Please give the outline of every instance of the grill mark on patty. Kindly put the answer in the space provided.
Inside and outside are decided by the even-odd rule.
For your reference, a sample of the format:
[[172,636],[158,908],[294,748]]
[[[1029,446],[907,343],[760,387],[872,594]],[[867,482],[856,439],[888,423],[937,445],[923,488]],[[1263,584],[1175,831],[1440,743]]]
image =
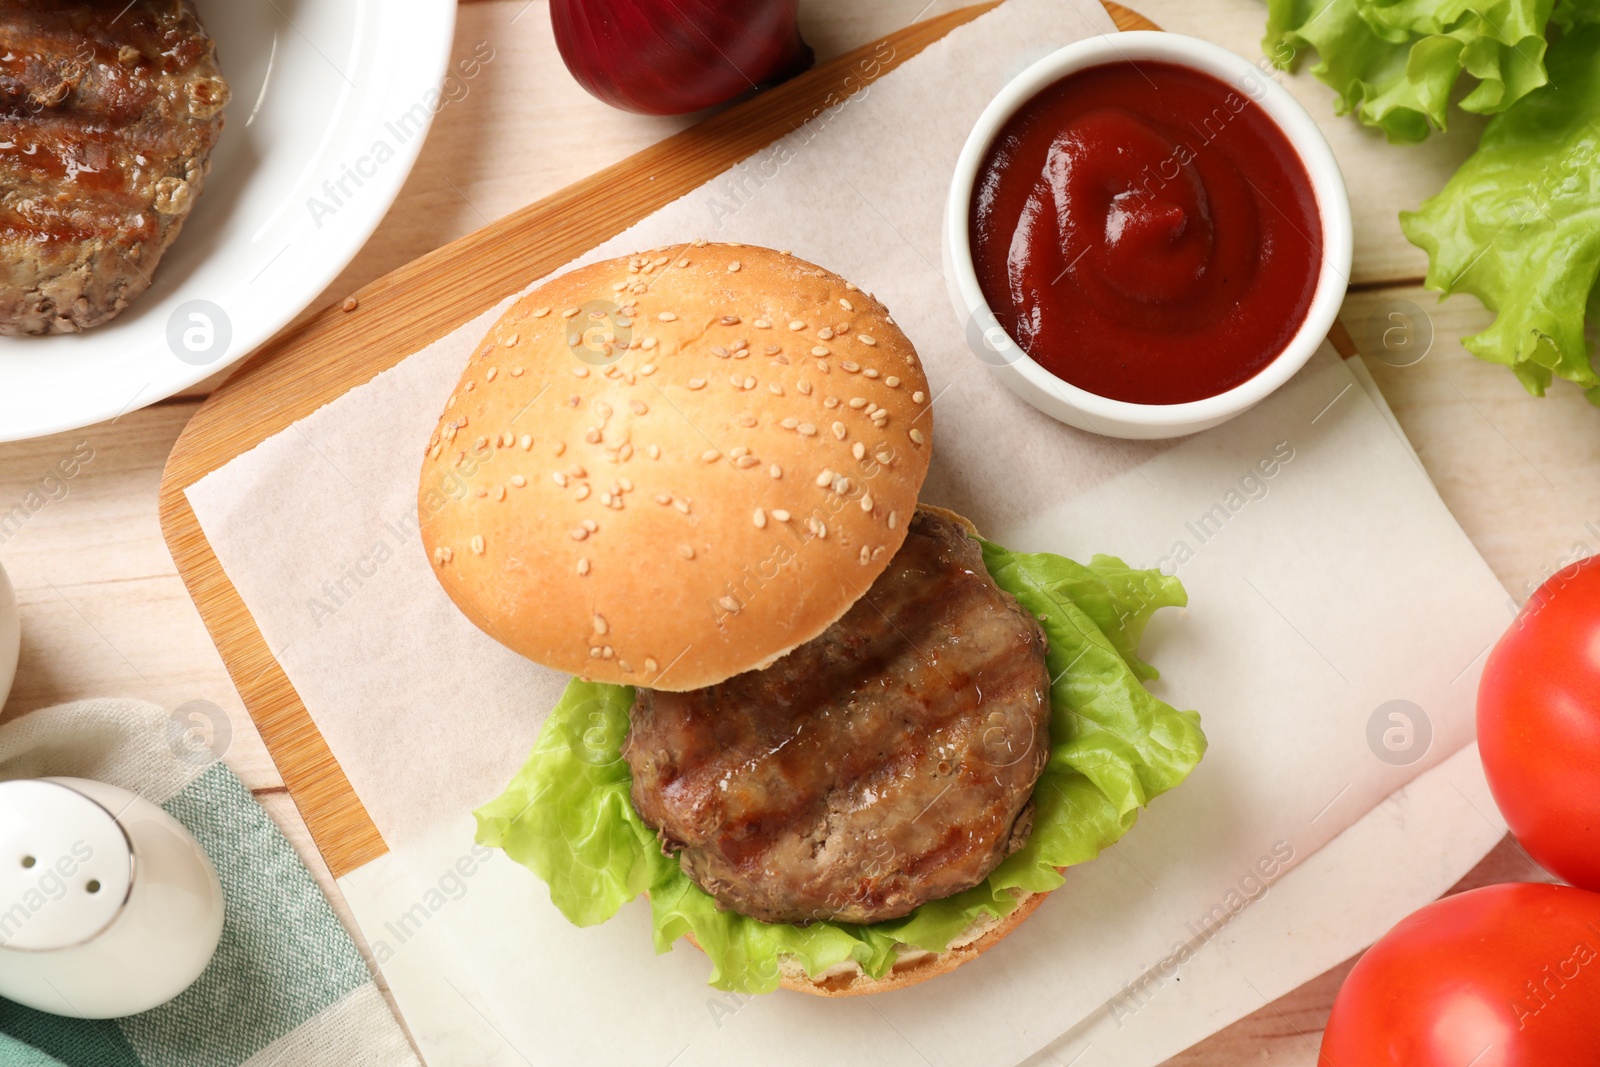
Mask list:
[[0,334],[73,332],[109,320],[149,285],[153,271],[202,191],[229,91],[214,62],[214,45],[201,26],[191,0],[0,0]]
[[820,917],[867,923],[902,916],[924,902],[974,886],[1024,839],[1031,821],[1031,792],[1048,756],[1048,681],[1042,632],[1035,620],[989,578],[976,543],[948,519],[919,510],[904,546],[872,588],[830,630],[771,666],[692,693],[639,692],[624,752],[634,776],[632,795],[636,808],[692,877],[724,905],[762,920],[796,922]]

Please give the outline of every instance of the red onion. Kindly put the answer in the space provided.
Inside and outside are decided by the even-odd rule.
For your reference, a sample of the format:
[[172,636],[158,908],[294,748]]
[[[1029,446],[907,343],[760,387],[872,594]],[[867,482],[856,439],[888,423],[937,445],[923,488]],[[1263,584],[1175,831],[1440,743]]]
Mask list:
[[618,108],[650,114],[683,114],[721,103],[751,89],[785,80],[810,66],[814,55],[798,33],[797,0],[551,0],[550,9],[556,42],[569,71],[591,94]]

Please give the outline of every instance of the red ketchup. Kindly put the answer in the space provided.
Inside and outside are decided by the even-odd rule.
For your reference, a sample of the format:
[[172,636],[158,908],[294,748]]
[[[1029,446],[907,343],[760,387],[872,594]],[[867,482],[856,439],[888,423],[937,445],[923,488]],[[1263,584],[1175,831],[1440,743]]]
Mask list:
[[977,276],[986,300],[1009,335],[1042,367],[1075,386],[1110,399],[1147,404],[1175,404],[1215,396],[1250,379],[1283,350],[1306,316],[1319,277],[1322,235],[1315,194],[1301,158],[1273,120],[1243,93],[1207,74],[1169,63],[1140,61],[1097,66],[1066,76],[1031,99],[1003,126],[982,166],[974,192],[971,238]]

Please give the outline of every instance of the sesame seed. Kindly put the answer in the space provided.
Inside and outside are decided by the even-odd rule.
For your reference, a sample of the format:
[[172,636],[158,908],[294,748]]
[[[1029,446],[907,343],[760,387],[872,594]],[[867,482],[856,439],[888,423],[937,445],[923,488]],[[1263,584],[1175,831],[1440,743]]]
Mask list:
[[658,667],[657,661],[653,658],[647,657],[644,662],[645,671],[648,673],[654,673]]
[[493,381],[497,374],[497,368],[491,367],[486,371],[485,378],[486,381]]
[[590,428],[585,435],[585,439],[587,443],[594,444],[598,443],[601,439],[601,431],[597,428]]
[[666,493],[658,493],[654,498],[657,503],[663,506],[670,505],[672,501],[671,495]]
[[900,384],[900,379],[896,376],[891,375],[884,379],[885,384],[890,388],[898,388]]
[[860,370],[860,365],[852,361],[844,361],[841,365],[846,372],[855,373]]
[[647,447],[647,453],[651,459],[656,460],[660,459],[660,451],[659,446],[653,444]]
[[743,382],[743,388],[746,390],[750,390],[754,388],[756,384],[756,379],[751,376],[746,376]]
[[576,568],[576,573],[580,576],[587,576],[590,572],[590,561],[586,558],[580,558],[577,563]]
[[852,447],[852,455],[859,461],[865,458],[865,445],[861,442],[857,440]]
[[511,369],[509,373],[513,377],[520,377],[524,372],[522,367],[516,367]]
[[625,660],[619,659],[618,662],[619,666],[624,673],[632,673],[633,669],[630,663]]
[[598,527],[596,522],[591,519],[585,519],[580,525],[586,530],[591,533],[597,532]]
[[668,311],[664,311],[657,314],[658,321],[669,322],[675,321],[677,317],[675,313]]
[[797,428],[799,433],[803,436],[815,436],[817,432],[815,425],[808,423],[801,423]]
[[753,514],[753,523],[758,528],[764,528],[767,524],[767,520],[765,512],[758,507]]
[[926,394],[919,390],[913,392],[912,396],[913,402],[919,404],[923,403],[925,399],[925,395]]
[[871,513],[873,509],[873,501],[870,494],[864,494],[860,502],[861,509],[865,512]]
[[823,340],[830,340],[836,335],[831,327],[825,327],[818,331],[819,338]]
[[759,464],[759,459],[751,455],[746,455],[735,461],[736,466],[741,469],[748,469]]
[[480,451],[488,449],[488,438],[485,436],[479,436],[475,443],[475,449]]
[[832,483],[834,476],[832,472],[825,468],[819,474],[816,479],[816,485],[819,487],[827,487]]
[[673,507],[681,513],[686,514],[690,513],[690,505],[688,501],[680,499],[674,499],[673,503]]
[[787,417],[780,421],[780,426],[786,429],[796,429],[799,425],[799,420],[792,417]]
[[488,497],[488,489],[485,487],[480,487],[475,490],[475,495],[480,498]]
[[569,319],[579,314],[581,310],[580,308],[568,308],[562,312],[563,318]]
[[720,457],[721,453],[715,449],[707,449],[701,456],[702,461],[708,463],[716,461]]
[[552,480],[560,487],[565,488],[568,483],[567,476],[563,473],[558,471],[552,473]]
[[631,492],[635,489],[630,479],[623,477],[618,479],[618,487],[624,492]]
[[576,499],[580,501],[587,499],[591,492],[591,486],[584,484],[579,486],[576,492]]
[[527,483],[526,478],[520,474],[515,474],[510,479],[510,483],[513,487],[520,488],[525,487]]
[[769,391],[775,395],[781,396],[785,394],[782,385],[777,382],[773,382],[769,384]]
[[852,311],[854,310],[853,306],[849,300],[842,297],[839,301],[840,307],[848,311]]
[[830,354],[831,350],[825,346],[820,345],[812,347],[811,351],[811,355],[818,357],[824,357]]
[[833,485],[833,489],[838,495],[845,496],[849,495],[853,490],[853,484],[849,478],[841,475],[836,478]]
[[645,415],[648,411],[648,406],[642,401],[635,399],[630,401],[629,405],[634,414],[639,415]]
[[919,429],[913,427],[909,432],[909,436],[914,443],[918,445],[925,443],[925,437]]
[[443,562],[448,563],[452,561],[453,557],[453,549],[447,546],[444,546],[439,549],[439,553]]
[[840,403],[839,399],[836,397],[830,396],[824,399],[824,406],[830,410],[838,407]]
[[690,261],[686,258],[680,258],[675,265],[680,269],[686,268],[690,265]]
[[470,545],[472,552],[481,556],[485,551],[485,541],[482,535],[474,535],[471,540]]
[[603,506],[610,506],[613,502],[613,497],[611,493],[606,491],[603,491],[600,496],[600,501]]
[[698,390],[704,387],[706,383],[705,379],[699,378],[691,378],[687,383],[689,390]]
[[879,377],[879,371],[874,368],[869,367],[864,370],[864,376],[870,379],[875,379]]
[[739,271],[740,267],[739,261],[731,261],[728,265],[727,269],[730,273]]
[[647,363],[640,367],[638,373],[642,376],[648,377],[655,372],[656,366],[652,363]]
[[612,289],[613,292],[619,292],[626,288],[630,284],[626,281],[621,281],[613,284]]
[[774,520],[780,522],[788,522],[791,517],[790,513],[786,510],[782,509],[774,509],[771,514]]
[[692,246],[698,248],[705,247],[709,241],[705,238],[701,237],[695,240],[692,244]]
[[753,327],[760,329],[767,329],[771,328],[771,321],[765,318],[756,318],[753,323]]
[[864,397],[852,397],[848,403],[851,408],[858,410],[864,408],[868,402]]
[[654,349],[657,345],[657,339],[653,337],[645,337],[641,344],[641,348],[646,351]]
[[590,658],[600,658],[602,650],[599,646],[591,646],[589,650]]
[[804,329],[806,325],[803,321],[797,320],[793,320],[788,324],[791,331],[798,331]]
[[898,520],[897,511],[891,511],[888,516],[887,522],[888,528],[892,530],[896,528]]
[[845,288],[849,291],[858,291],[858,287],[853,283],[849,281],[845,281]]
[[597,613],[593,617],[593,632],[602,636],[608,633],[609,627],[607,622],[602,615]]
[[869,564],[870,558],[870,551],[865,545],[860,549],[859,562],[863,565]]
[[582,378],[587,377],[589,373],[587,368],[583,366],[577,366],[572,368],[572,372],[575,377]]
[[681,557],[687,560],[691,560],[695,558],[695,551],[692,546],[685,544],[681,544],[678,549]]
[[856,339],[861,343],[868,346],[875,346],[877,342],[871,335],[863,334],[859,334]]
[[836,439],[841,441],[845,439],[848,431],[844,424],[836,421],[832,426],[832,431]]
[[548,307],[542,307],[531,311],[531,318],[542,318],[548,315],[552,309]]
[[736,613],[741,610],[742,606],[739,601],[731,596],[725,595],[718,599],[719,605],[728,611]]
[[506,496],[506,489],[504,485],[497,485],[494,494],[496,501],[503,501]]
[[602,649],[602,658],[610,660],[614,655],[614,649],[610,646],[604,646]]
[[811,395],[812,391],[812,387],[808,381],[802,379],[796,384],[797,391],[804,395]]
[[560,457],[564,453],[566,446],[564,441],[558,441],[555,446],[553,452],[555,456]]
[[670,256],[664,256],[666,255],[655,258],[652,262],[652,265],[658,267],[666,265],[670,261]]

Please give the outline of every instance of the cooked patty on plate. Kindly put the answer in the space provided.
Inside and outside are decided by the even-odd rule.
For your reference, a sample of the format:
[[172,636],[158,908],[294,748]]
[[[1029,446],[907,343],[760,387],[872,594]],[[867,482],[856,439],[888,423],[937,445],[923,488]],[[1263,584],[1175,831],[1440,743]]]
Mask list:
[[216,65],[214,44],[204,31],[191,0],[72,0],[68,2],[0,0],[0,334],[67,333],[92,327],[115,316],[148,287],[163,252],[179,232],[203,186],[230,92]]

